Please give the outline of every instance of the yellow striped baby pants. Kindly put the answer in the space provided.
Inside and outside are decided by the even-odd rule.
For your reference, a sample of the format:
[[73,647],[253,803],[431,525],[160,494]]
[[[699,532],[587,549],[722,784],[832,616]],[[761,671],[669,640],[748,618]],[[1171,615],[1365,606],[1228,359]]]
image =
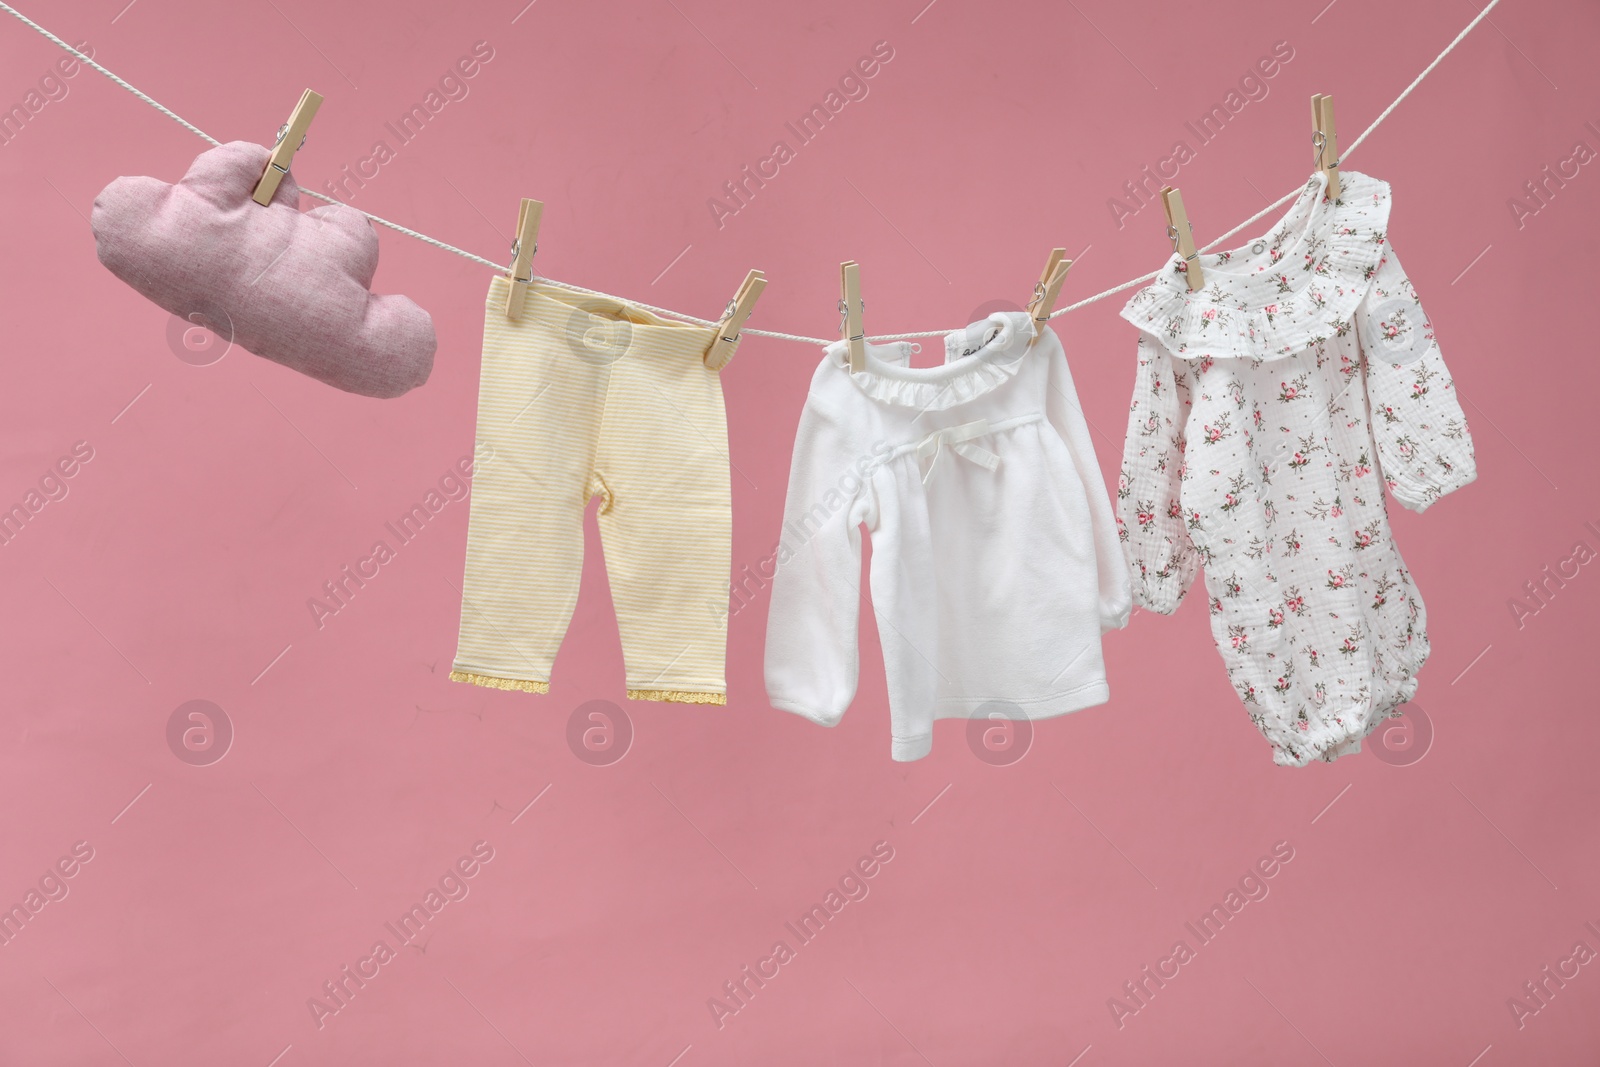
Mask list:
[[715,330],[666,320],[629,305],[536,282],[528,288],[520,320],[506,316],[507,278],[497,275],[488,292],[477,426],[479,461],[471,496],[460,633],[451,679],[498,688],[547,693],[551,669],[578,597],[584,546],[584,511],[591,497],[601,497],[598,523],[625,662],[628,698],[724,705],[727,601],[731,556],[731,501],[726,419],[718,372],[703,363]]

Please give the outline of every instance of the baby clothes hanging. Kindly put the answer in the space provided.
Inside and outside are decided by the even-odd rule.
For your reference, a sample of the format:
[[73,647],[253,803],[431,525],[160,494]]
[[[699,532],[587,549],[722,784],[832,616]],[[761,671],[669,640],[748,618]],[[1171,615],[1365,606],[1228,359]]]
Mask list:
[[1038,719],[1102,703],[1109,699],[1101,648],[1102,631],[1125,626],[1131,608],[1128,575],[1117,546],[1113,514],[1060,342],[1048,328],[1038,338],[1027,312],[1000,313],[944,337],[946,363],[929,369],[909,366],[910,344],[867,345],[866,369],[850,373],[846,341],[828,345],[814,375],[798,430],[772,593],[765,657],[766,688],[772,705],[829,726],[838,723],[857,691],[861,524],[872,534],[871,589],[887,676],[894,760],[916,760],[930,753],[934,719],[1002,714]]
[[1476,477],[1471,438],[1432,330],[1387,236],[1391,189],[1380,180],[1345,169],[1339,199],[1326,200],[1327,175],[1317,172],[1271,234],[1235,251],[1200,256],[1206,287],[1191,294],[1178,256],[1121,313],[1140,330],[1137,377],[1118,492],[1118,526],[1132,571],[1135,602],[1171,614],[1204,564],[1212,632],[1233,683],[1279,764],[1297,766],[1358,751],[1361,739],[1414,694],[1429,649],[1423,604],[1390,533],[1383,487],[1416,512]]
[[731,497],[725,409],[718,372],[704,365],[715,330],[666,320],[608,297],[582,296],[538,281],[528,287],[520,320],[506,317],[507,277],[495,276],[488,291],[477,436],[488,459],[480,463],[471,498],[459,644],[450,678],[495,688],[547,693],[552,665],[577,601],[584,546],[583,512],[590,497],[602,497],[598,521],[623,650],[629,699],[724,705],[727,601],[731,554]]

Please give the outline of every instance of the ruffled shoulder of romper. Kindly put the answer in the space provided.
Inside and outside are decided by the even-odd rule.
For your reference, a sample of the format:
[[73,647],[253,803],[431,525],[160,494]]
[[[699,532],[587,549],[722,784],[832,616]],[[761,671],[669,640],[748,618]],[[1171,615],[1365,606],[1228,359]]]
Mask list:
[[[1174,357],[1189,360],[1238,358],[1261,361],[1280,359],[1351,331],[1356,309],[1367,292],[1386,251],[1391,196],[1388,183],[1355,171],[1341,170],[1341,198],[1331,203],[1323,198],[1326,180],[1320,173],[1313,174],[1296,205],[1268,238],[1252,243],[1272,247],[1254,256],[1252,246],[1199,257],[1208,284],[1192,294],[1174,253],[1156,281],[1136,294],[1120,312],[1122,317],[1150,335]],[[1263,265],[1255,274],[1212,273],[1213,265],[1236,271],[1258,257]],[[1302,237],[1288,234],[1307,211],[1306,198],[1312,198]],[[1294,246],[1292,252],[1278,257],[1283,243]]]

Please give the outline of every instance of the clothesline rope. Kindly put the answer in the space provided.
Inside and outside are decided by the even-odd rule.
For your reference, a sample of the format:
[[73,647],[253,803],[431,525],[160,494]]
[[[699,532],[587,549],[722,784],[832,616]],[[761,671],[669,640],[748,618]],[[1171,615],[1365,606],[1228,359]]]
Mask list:
[[[222,143],[34,21],[1,0],[0,8],[98,72],[215,147]],[[1491,0],[1341,154],[1339,162],[1346,160],[1501,1]],[[362,212],[372,222],[505,274],[506,266],[370,213]],[[716,326],[717,322],[540,276],[541,281],[583,294],[605,297],[676,319],[706,326]],[[1302,191],[1298,187],[1200,248],[1206,253],[1291,201]],[[1130,280],[1054,311],[1051,318],[1075,311],[1157,278],[1159,271]],[[741,333],[820,346],[832,343],[829,339],[745,327]],[[943,335],[951,330],[930,331],[869,336],[866,340],[877,343]],[[302,187],[303,194],[328,203],[345,205],[335,198]]]

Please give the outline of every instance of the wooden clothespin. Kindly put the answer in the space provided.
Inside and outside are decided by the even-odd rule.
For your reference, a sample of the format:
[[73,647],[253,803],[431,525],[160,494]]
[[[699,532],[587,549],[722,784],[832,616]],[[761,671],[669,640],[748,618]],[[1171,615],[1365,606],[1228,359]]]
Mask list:
[[1203,271],[1199,263],[1191,226],[1186,214],[1179,190],[1173,187],[1164,187],[1160,193],[1168,225],[1168,235],[1173,244],[1174,251],[1178,253],[1185,265],[1186,278],[1190,292],[1199,291],[1204,285]]
[[750,270],[733,299],[729,301],[725,313],[716,328],[716,335],[704,358],[705,365],[712,370],[721,370],[733,357],[739,341],[743,326],[766,285],[764,274],[758,270]]
[[307,88],[292,112],[271,153],[266,167],[253,192],[252,199],[262,206],[268,205],[278,189],[305,137],[309,127],[323,100],[323,96]]
[[1037,340],[1049,322],[1053,309],[1072,262],[1065,258],[1065,248],[1055,248],[1051,252],[1043,272],[1034,289],[1034,295],[1028,306],[1028,314],[1034,321],[1035,333],[1029,344]]
[[854,261],[846,261],[841,264],[841,330],[843,338],[848,344],[849,368],[852,373],[865,369],[866,355],[863,322],[864,305],[860,294],[859,265]]
[[1333,101],[1331,95],[1315,93],[1312,97],[1313,143],[1316,150],[1315,162],[1316,168],[1327,176],[1327,199],[1337,201],[1341,196],[1341,186],[1339,172],[1338,144],[1335,126]]
[[512,245],[513,259],[509,272],[510,284],[508,290],[505,310],[508,317],[514,320],[520,319],[523,308],[527,288],[532,279],[531,261],[537,249],[537,240],[543,208],[542,202],[524,197],[520,203],[517,233]]

